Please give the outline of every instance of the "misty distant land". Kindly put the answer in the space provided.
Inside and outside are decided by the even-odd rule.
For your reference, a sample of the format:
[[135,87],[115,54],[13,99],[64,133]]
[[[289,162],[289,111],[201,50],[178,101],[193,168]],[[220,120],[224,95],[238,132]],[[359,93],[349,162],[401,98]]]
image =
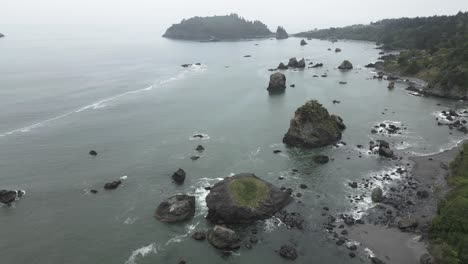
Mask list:
[[178,24],[174,24],[167,29],[163,37],[171,39],[186,40],[207,42],[211,41],[236,40],[250,39],[274,37],[276,35],[269,30],[265,24],[257,20],[253,21],[248,21],[236,14],[229,14],[231,15],[204,17],[195,17],[183,20]]

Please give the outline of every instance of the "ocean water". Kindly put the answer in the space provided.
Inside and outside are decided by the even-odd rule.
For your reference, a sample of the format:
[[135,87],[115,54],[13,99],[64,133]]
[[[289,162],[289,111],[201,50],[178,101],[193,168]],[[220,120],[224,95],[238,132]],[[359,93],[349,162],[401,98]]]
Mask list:
[[[298,39],[207,43],[176,41],[160,38],[160,32],[149,27],[129,28],[93,28],[38,26],[6,26],[0,30],[6,35],[0,42],[0,189],[24,189],[28,193],[11,207],[0,207],[0,263],[177,263],[181,257],[191,263],[287,263],[274,252],[284,243],[296,244],[299,254],[298,263],[360,263],[360,259],[350,259],[347,250],[336,247],[323,230],[322,206],[330,207],[332,213],[346,212],[361,215],[369,203],[350,204],[348,196],[364,192],[349,188],[347,183],[391,171],[398,163],[377,157],[357,148],[357,144],[367,145],[370,140],[384,139],[390,142],[399,155],[428,155],[451,147],[467,136],[436,124],[435,117],[439,111],[455,107],[466,108],[466,103],[439,99],[410,96],[404,89],[407,85],[399,82],[394,90],[388,90],[386,81],[369,80],[373,70],[362,67],[380,56],[373,43],[345,41],[335,43],[317,40],[308,41],[309,45],[301,47]],[[204,218],[207,212],[204,187],[211,185],[223,178],[241,172],[251,172],[279,186],[289,187],[303,194],[287,210],[300,212],[306,220],[306,230],[289,229],[272,219],[237,229],[241,234],[257,227],[259,241],[252,250],[242,248],[226,259],[207,242],[197,242],[190,238],[192,231],[212,227]],[[310,99],[317,99],[332,113],[340,115],[347,126],[342,136],[346,145],[309,150],[288,149],[281,143],[295,109]],[[190,193],[197,196],[196,218],[188,222],[169,225],[153,219],[154,210],[163,199],[178,193]],[[269,96],[266,90],[271,72],[267,71],[291,57],[306,58],[308,63],[324,63],[324,68],[285,72],[288,85],[295,84],[295,88],[288,87],[283,95]],[[401,123],[407,128],[402,135],[384,136],[369,133],[372,127],[384,121]],[[171,183],[171,174],[182,167],[188,175],[182,187]],[[123,185],[114,191],[103,191],[103,184],[127,175]],[[311,158],[319,153],[335,159],[325,165],[315,165]],[[355,69],[345,73],[335,69],[345,58],[353,63]],[[199,143],[206,148],[197,162],[190,159]],[[202,65],[182,69],[181,64],[198,62]],[[92,148],[100,154],[96,158],[87,154]],[[191,138],[196,133],[207,135],[204,139]],[[309,185],[307,190],[298,189],[301,182]],[[99,194],[90,194],[89,189],[99,189]],[[335,54],[334,47],[339,47],[344,51]],[[282,154],[272,154],[275,149],[283,150]],[[326,73],[328,77],[313,78]]]

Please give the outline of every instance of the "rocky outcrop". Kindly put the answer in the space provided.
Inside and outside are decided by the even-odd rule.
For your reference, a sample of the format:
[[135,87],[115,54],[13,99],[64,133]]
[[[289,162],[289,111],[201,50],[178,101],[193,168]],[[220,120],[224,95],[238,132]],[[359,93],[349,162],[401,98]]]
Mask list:
[[344,60],[340,66],[338,66],[338,69],[343,70],[349,70],[353,69],[353,66],[351,62],[347,60],[345,60],[345,62]]
[[320,147],[332,144],[341,139],[342,132],[345,128],[343,121],[339,116],[329,114],[326,108],[324,108],[317,100],[311,100],[296,110],[294,118],[290,122],[290,128],[283,138],[283,142],[288,146],[306,148],[313,148]]
[[337,48],[336,47],[335,52],[338,52],[336,53],[343,51],[339,48]]
[[301,46],[307,45],[308,44],[303,38],[300,43]]
[[289,67],[285,65],[285,64],[281,62],[277,68],[277,69],[281,70],[285,70],[289,69]]
[[0,204],[4,204],[9,205],[15,201],[17,199],[21,197],[25,194],[25,191],[20,190],[14,191],[16,190],[0,190]]
[[228,228],[217,225],[213,228],[213,229],[209,231],[207,238],[210,243],[216,248],[224,250],[234,250],[239,248],[240,247],[240,243],[241,241],[235,231],[232,230]]
[[283,93],[286,88],[286,79],[285,75],[279,72],[272,74],[270,77],[269,85],[267,89],[270,93]]
[[155,218],[162,222],[177,222],[192,219],[195,213],[195,197],[183,194],[184,195],[177,195],[170,197],[161,203],[158,207],[155,212]]
[[390,148],[389,143],[383,140],[380,140],[379,143],[379,155],[382,156],[389,158],[392,158],[394,155],[393,151]]
[[291,58],[290,58],[288,63],[288,67],[295,68],[304,68],[306,67],[305,60],[303,57],[299,62],[295,57]]
[[104,189],[109,190],[113,190],[118,188],[122,183],[122,181],[120,180],[116,180],[118,181],[113,181],[105,184],[104,187]]
[[286,39],[290,36],[288,34],[284,28],[280,26],[278,26],[276,33],[276,38],[279,39]]
[[251,223],[255,221],[269,218],[284,207],[290,203],[292,199],[288,193],[283,191],[269,183],[259,178],[251,173],[242,173],[224,179],[213,186],[210,191],[206,199],[208,211],[207,219],[215,223],[222,224],[240,224]]
[[184,170],[179,168],[176,172],[173,173],[172,178],[173,179],[175,183],[179,184],[183,184],[184,180],[185,182],[186,174]]

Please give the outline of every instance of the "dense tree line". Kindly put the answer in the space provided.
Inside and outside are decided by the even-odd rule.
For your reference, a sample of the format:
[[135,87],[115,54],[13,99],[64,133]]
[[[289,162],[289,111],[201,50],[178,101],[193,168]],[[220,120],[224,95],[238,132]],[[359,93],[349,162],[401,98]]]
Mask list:
[[237,39],[264,37],[270,36],[273,33],[268,29],[266,25],[259,21],[249,21],[235,14],[225,16],[197,17],[182,20],[181,23],[172,25],[163,36],[169,38],[191,40],[214,40]]
[[356,25],[340,28],[334,28],[310,31],[297,34],[297,36],[325,39],[346,39],[373,41],[383,44],[382,49],[393,50],[406,50],[393,64],[393,70],[397,68],[404,74],[412,75],[426,79],[434,86],[440,86],[446,89],[468,89],[468,12],[460,12],[455,16],[440,16],[393,19],[387,19],[366,25]]

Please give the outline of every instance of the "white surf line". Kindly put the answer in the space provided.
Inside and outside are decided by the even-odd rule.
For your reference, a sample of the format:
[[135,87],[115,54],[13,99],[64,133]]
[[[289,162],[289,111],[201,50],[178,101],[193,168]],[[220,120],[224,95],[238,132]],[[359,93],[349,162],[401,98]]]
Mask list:
[[[95,110],[103,107],[103,103],[112,101],[124,96],[132,94],[135,94],[143,92],[152,90],[156,86],[160,85],[164,85],[174,81],[179,80],[184,78],[186,74],[190,72],[189,70],[185,70],[175,76],[165,80],[159,82],[158,85],[151,85],[148,87],[141,89],[126,92],[110,97],[80,108],[76,110],[68,112],[59,116],[44,120],[40,122],[24,127],[10,131],[6,132],[0,134],[0,137],[8,136],[13,134],[29,132],[31,130],[35,128],[43,126],[45,124],[71,115],[77,113],[93,108]],[[202,67],[197,67],[195,72],[202,72],[207,68],[202,65]]]

